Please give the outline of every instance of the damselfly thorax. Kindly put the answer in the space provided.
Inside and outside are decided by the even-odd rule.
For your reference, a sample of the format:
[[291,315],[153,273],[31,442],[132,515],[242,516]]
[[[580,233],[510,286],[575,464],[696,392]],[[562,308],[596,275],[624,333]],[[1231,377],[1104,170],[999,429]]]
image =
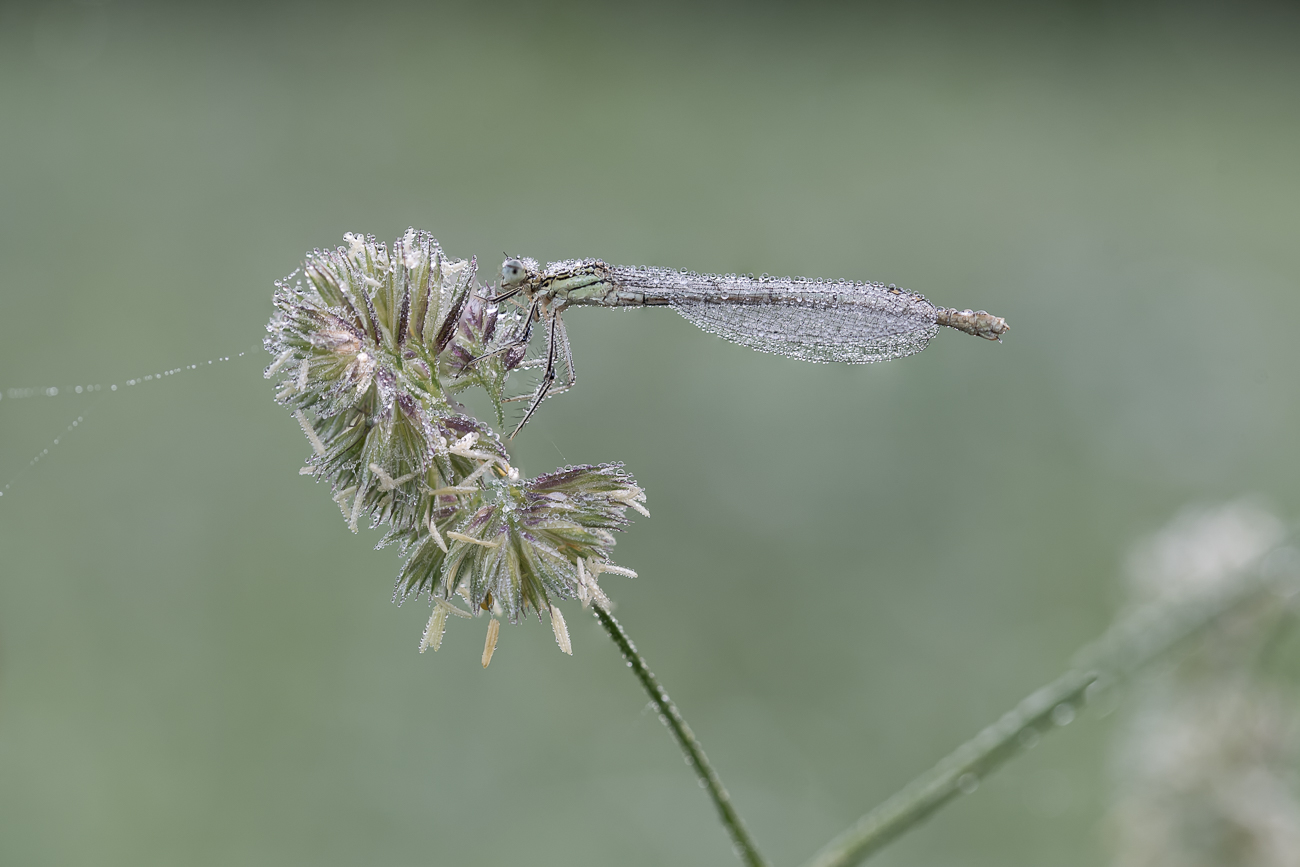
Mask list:
[[543,399],[568,389],[577,382],[562,314],[569,306],[635,307],[668,306],[701,329],[752,349],[815,362],[871,363],[911,355],[924,348],[942,325],[997,342],[1008,329],[1005,320],[982,311],[960,310],[936,306],[921,295],[882,283],[702,274],[663,268],[611,266],[597,259],[565,260],[541,266],[533,259],[508,257],[501,266],[499,292],[486,300],[500,303],[514,298],[527,308],[526,324],[516,339],[494,351],[513,351],[530,341],[533,323],[544,323],[547,336],[544,374],[513,437],[526,424]]

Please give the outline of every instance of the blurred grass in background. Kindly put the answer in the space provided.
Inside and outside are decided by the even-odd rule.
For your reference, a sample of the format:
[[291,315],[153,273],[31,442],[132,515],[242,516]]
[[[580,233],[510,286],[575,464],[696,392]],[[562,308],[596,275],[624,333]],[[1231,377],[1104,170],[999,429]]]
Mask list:
[[[1014,326],[1002,347],[945,332],[922,356],[867,368],[809,365],[733,347],[664,312],[577,311],[568,317],[580,385],[546,404],[513,448],[530,475],[567,462],[623,460],[648,491],[652,519],[638,519],[616,553],[641,579],[606,579],[621,618],[694,725],[767,853],[778,864],[796,861],[1040,683],[1110,620],[1125,548],[1187,502],[1258,492],[1291,516],[1297,512],[1300,225],[1300,16],[1285,6],[870,7],[642,7],[207,6],[107,5],[0,6],[0,387],[111,382],[256,347],[269,312],[270,283],[351,229],[390,239],[414,224],[494,275],[502,249],[543,259],[594,255],[616,263],[894,281],[947,306],[988,308]],[[718,864],[733,858],[704,797],[598,625],[571,605],[574,659],[560,655],[546,626],[505,628],[491,669],[481,670],[482,624],[453,622],[439,655],[415,653],[427,608],[388,603],[398,554],[369,550],[378,533],[352,537],[325,491],[295,474],[308,446],[260,377],[261,354],[95,402],[84,426],[0,499],[0,864]],[[1086,716],[881,857],[886,866],[1103,863],[1108,723]],[[0,402],[0,475],[7,480],[95,398]]]

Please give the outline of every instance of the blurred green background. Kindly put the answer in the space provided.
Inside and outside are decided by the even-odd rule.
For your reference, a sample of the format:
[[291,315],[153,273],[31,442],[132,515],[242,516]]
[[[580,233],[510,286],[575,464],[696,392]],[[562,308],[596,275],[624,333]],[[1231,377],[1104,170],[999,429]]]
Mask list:
[[[571,313],[579,387],[547,403],[512,448],[529,475],[569,462],[623,461],[648,491],[651,513],[621,538],[616,560],[642,577],[604,579],[625,624],[695,727],[754,832],[776,864],[793,864],[1053,674],[1111,618],[1126,548],[1185,504],[1258,492],[1289,515],[1298,509],[1300,316],[1300,17],[1293,8],[1235,5],[756,7],[446,7],[382,4],[174,7],[111,3],[0,7],[0,388],[113,382],[257,347],[272,287],[310,249],[362,230],[390,240],[410,225],[431,230],[453,256],[477,254],[490,280],[501,254],[897,282],[947,306],[988,308],[1014,326],[1001,347],[947,331],[918,357],[863,367],[813,365],[754,353],[700,332],[667,311]],[[352,536],[324,489],[295,474],[308,449],[295,422],[274,403],[257,353],[113,396],[0,401],[0,485],[83,411],[87,421],[0,498],[0,863],[18,865],[734,864],[710,806],[599,626],[575,604],[566,607],[576,655],[560,655],[546,626],[505,627],[491,669],[479,668],[484,624],[452,621],[441,653],[416,653],[428,607],[389,603],[398,553],[371,550],[378,533]],[[1107,744],[1115,719],[1088,714],[882,855],[880,865],[1104,864]]]

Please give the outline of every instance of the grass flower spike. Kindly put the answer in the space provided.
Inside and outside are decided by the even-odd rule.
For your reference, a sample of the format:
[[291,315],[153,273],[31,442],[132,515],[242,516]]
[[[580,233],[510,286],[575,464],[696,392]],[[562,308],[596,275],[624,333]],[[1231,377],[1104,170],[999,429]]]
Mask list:
[[413,550],[398,579],[396,596],[399,601],[412,594],[424,593],[441,600],[458,593],[476,608],[487,610],[497,603],[510,622],[518,622],[529,610],[550,612],[550,599],[604,599],[595,578],[602,571],[628,572],[608,565],[609,553],[615,542],[612,532],[626,525],[625,510],[644,496],[620,464],[570,467],[529,480],[490,478],[472,499],[474,506],[445,535],[445,549],[430,533],[413,540]]
[[[371,236],[345,235],[346,246],[309,253],[300,269],[276,284],[275,309],[264,345],[274,358],[264,375],[278,382],[277,401],[291,410],[313,450],[301,472],[327,481],[350,529],[387,526],[379,546],[397,544],[408,556],[397,581],[396,600],[425,593],[436,605],[420,647],[438,649],[447,617],[493,613],[518,623],[531,612],[548,612],[560,648],[569,653],[569,636],[554,602],[565,599],[607,601],[595,580],[603,572],[634,574],[609,563],[615,531],[626,525],[626,509],[644,512],[644,493],[619,464],[570,467],[532,479],[522,479],[495,431],[465,412],[453,395],[474,385],[485,389],[501,423],[504,381],[523,359],[523,321],[500,314],[475,286],[475,261],[448,259],[430,234],[410,229],[389,248]],[[499,626],[491,626],[483,664],[491,658]]]

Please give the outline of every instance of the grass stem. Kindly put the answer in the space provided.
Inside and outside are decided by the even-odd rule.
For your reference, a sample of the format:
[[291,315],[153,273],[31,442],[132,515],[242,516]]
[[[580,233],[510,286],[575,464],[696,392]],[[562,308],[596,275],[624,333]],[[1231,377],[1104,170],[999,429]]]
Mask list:
[[749,867],[766,867],[766,863],[731,802],[730,797],[717,773],[710,764],[694,734],[622,627],[612,614],[598,605],[592,605],[595,615],[617,646],[659,713],[660,718],[672,733],[691,767],[710,796],[741,860]]
[[1039,736],[1069,723],[1097,687],[1121,681],[1146,664],[1184,644],[1188,640],[1263,593],[1285,590],[1293,574],[1270,567],[1267,555],[1243,573],[1202,593],[1153,601],[1118,620],[1100,638],[1077,653],[1072,668],[1026,698],[1004,716],[857,821],[818,852],[804,867],[853,867],[916,826],[960,794],[973,792],[985,776],[1038,741]]

